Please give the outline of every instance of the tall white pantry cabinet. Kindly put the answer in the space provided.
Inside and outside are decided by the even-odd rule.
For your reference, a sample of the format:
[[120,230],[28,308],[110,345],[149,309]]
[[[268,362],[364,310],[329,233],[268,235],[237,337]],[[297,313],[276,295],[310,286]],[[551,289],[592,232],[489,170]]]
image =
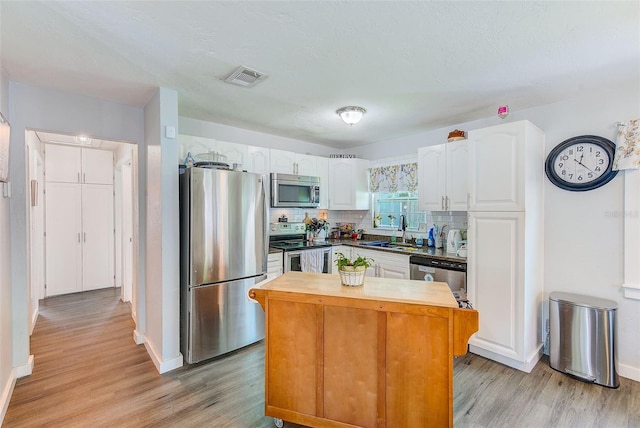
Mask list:
[[543,222],[544,134],[527,120],[469,131],[469,165],[468,292],[470,300],[479,312],[479,330],[469,341],[469,351],[529,373],[542,355],[543,255]]
[[45,198],[46,296],[51,296],[114,286],[114,238],[113,153],[109,151],[58,145],[45,144]]

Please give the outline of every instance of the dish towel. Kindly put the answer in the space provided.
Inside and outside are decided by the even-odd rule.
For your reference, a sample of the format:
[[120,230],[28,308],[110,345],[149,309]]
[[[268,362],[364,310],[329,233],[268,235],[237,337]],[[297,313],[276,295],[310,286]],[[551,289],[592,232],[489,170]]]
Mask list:
[[324,251],[321,249],[313,249],[309,250],[305,250],[300,253],[300,257],[301,271],[303,272],[322,273],[324,269]]
[[640,119],[637,119],[619,123],[616,142],[616,147],[613,170],[640,169]]

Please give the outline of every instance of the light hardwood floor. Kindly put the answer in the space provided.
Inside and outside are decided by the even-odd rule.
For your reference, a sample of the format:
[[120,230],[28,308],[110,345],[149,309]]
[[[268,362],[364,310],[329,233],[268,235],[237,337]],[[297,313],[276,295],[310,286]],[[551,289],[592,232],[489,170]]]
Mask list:
[[[248,428],[273,427],[273,419],[263,416],[264,397],[263,372],[264,346],[259,343],[208,363],[159,376],[142,345],[136,347],[132,338],[133,325],[128,305],[119,302],[119,290],[108,289],[51,298],[41,302],[39,318],[31,342],[31,352],[36,356],[33,375],[18,380],[4,422],[3,427],[215,427]],[[621,378],[621,387],[616,390],[577,381],[550,369],[546,359],[540,362],[529,375],[471,354],[455,359],[454,389],[455,427],[640,427],[640,383]],[[300,426],[285,422],[287,428]]]

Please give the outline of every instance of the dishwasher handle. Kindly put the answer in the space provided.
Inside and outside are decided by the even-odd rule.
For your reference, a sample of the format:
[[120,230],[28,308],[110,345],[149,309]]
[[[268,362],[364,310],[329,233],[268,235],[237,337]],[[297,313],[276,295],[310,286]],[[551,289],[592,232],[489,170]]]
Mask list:
[[466,272],[467,266],[465,262],[460,262],[448,260],[416,256],[410,256],[410,265],[426,266],[436,268],[447,270],[457,271],[462,272]]

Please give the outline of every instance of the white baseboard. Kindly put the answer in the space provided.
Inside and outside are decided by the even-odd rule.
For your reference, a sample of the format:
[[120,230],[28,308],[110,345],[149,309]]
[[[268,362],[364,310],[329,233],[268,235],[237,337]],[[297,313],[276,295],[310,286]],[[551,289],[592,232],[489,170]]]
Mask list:
[[28,360],[26,364],[20,366],[16,366],[15,369],[16,378],[20,378],[28,376],[32,374],[33,373],[34,361],[34,355],[29,355]]
[[31,336],[35,327],[39,314],[39,305],[34,312],[34,313],[31,320],[30,327],[29,336]]
[[134,342],[138,345],[145,343],[145,336],[138,331],[139,330],[134,330],[133,333],[133,338]]
[[541,358],[543,354],[543,347],[542,343],[535,352],[524,361],[515,360],[473,345],[469,345],[469,351],[473,353],[484,357],[508,366],[527,373],[530,373]]
[[13,391],[15,386],[16,380],[16,371],[14,367],[10,372],[9,377],[6,383],[2,389],[2,393],[0,396],[0,424],[1,426],[6,414]]
[[156,368],[160,374],[182,367],[183,363],[183,357],[181,353],[178,353],[178,356],[168,360],[163,361],[159,354],[156,351],[153,345],[145,338],[144,344]]
[[640,382],[640,368],[622,364],[618,364],[618,375],[625,378]]

